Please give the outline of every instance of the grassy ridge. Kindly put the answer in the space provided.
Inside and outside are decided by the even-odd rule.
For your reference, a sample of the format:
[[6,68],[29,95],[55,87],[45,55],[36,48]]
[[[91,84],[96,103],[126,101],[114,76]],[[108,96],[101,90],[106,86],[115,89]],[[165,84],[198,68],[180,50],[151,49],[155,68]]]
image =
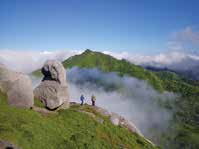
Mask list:
[[[73,68],[71,67],[77,66],[81,68],[97,68],[105,72],[117,72],[120,76],[127,75],[135,77],[139,79],[148,81],[149,84],[153,86],[156,90],[160,91],[164,91],[164,90],[182,94],[186,96],[191,96],[194,94],[198,94],[199,92],[199,88],[198,84],[194,81],[188,80],[174,73],[165,71],[155,72],[147,70],[139,66],[132,64],[125,60],[119,60],[109,55],[104,54],[99,52],[94,52],[90,50],[86,50],[85,52],[79,55],[76,55],[69,58],[63,62],[64,67],[67,68]],[[35,73],[37,76],[39,73],[37,70]]]
[[[24,149],[67,149],[78,149],[76,148],[85,149],[117,149],[122,148],[133,149],[153,149],[157,148],[152,145],[143,138],[136,134],[130,133],[126,128],[119,127],[112,125],[108,118],[100,117],[104,119],[104,123],[102,124],[96,121],[91,117],[84,113],[79,112],[79,108],[84,108],[88,111],[92,112],[92,109],[85,105],[84,107],[78,106],[73,106],[67,110],[60,110],[57,114],[43,115],[33,110],[20,108],[16,108],[8,106],[6,102],[6,96],[0,92],[0,139],[9,141]],[[97,116],[101,116],[98,113]],[[92,114],[96,114],[95,112]]]
[[135,77],[139,79],[148,81],[154,88],[160,91],[163,91],[163,88],[161,84],[161,80],[153,73],[149,71],[148,71],[141,67],[136,65],[132,64],[125,60],[120,60],[116,59],[109,55],[104,54],[99,52],[95,52],[88,50],[85,51],[85,52],[80,55],[76,55],[71,57],[63,62],[64,67],[66,68],[70,68],[74,66],[77,66],[81,68],[97,68],[105,72],[117,72],[120,76],[127,75]]

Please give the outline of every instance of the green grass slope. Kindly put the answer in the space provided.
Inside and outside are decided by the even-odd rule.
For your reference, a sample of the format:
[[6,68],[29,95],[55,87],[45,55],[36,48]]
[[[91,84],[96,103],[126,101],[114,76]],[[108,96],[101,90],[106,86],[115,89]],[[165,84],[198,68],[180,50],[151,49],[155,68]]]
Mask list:
[[[187,149],[198,149],[199,147],[199,141],[198,143],[199,137],[199,88],[198,83],[197,81],[189,80],[176,74],[172,72],[164,71],[160,71],[162,72],[154,72],[158,77],[158,78],[162,80],[162,86],[163,86],[165,90],[170,91],[177,93],[179,93],[181,96],[173,102],[174,117],[171,123],[171,131],[166,134],[167,139],[164,143],[165,148],[182,149],[180,148]],[[169,144],[169,146],[166,146],[165,144]]]
[[104,54],[99,52],[95,52],[90,50],[86,50],[86,51],[79,55],[76,55],[71,57],[63,62],[64,67],[66,68],[70,68],[74,66],[77,66],[81,68],[97,68],[105,72],[117,72],[120,76],[127,75],[135,77],[139,79],[148,81],[154,88],[160,91],[164,90],[163,89],[161,85],[161,81],[159,80],[157,76],[141,67],[136,65],[132,64],[125,60],[119,60],[109,55]]
[[[6,96],[0,92],[0,140],[5,140],[10,142],[24,149],[86,149],[119,149],[123,148],[128,149],[153,149],[157,148],[152,145],[143,138],[135,134],[130,132],[126,129],[121,127],[112,125],[110,121],[106,117],[94,112],[88,105],[82,106],[73,106],[66,110],[61,110],[54,114],[42,114],[30,109],[16,108],[9,106],[6,101]],[[104,120],[104,123],[100,123],[98,122],[88,115],[79,111],[80,108],[93,113]]]

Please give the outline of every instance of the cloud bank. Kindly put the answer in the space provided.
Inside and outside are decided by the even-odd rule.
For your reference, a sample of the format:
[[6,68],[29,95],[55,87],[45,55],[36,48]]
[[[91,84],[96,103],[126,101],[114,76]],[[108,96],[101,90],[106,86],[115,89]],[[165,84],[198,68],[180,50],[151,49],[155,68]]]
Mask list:
[[108,51],[104,51],[105,54],[109,54],[119,59],[126,59],[130,62],[134,64],[139,65],[146,67],[150,66],[151,67],[162,69],[167,69],[180,73],[193,79],[199,80],[199,55],[195,54],[190,54],[185,52],[179,51],[173,51],[165,53],[161,53],[156,55],[149,55],[151,56],[146,55],[130,54],[126,52],[118,53]]
[[0,63],[1,63],[14,70],[23,72],[28,73],[29,73],[41,67],[46,60],[51,59],[55,59],[61,61],[62,61],[73,55],[82,53],[81,52],[81,51],[70,50],[64,51],[52,51],[54,52],[48,51],[27,51],[5,50],[0,50]]
[[199,31],[197,29],[190,26],[188,26],[183,29],[173,33],[171,37],[171,41],[175,42],[179,44],[185,45],[186,44],[192,44],[196,46],[199,46]]
[[[111,55],[116,58],[119,59],[126,59],[130,62],[134,64],[139,65],[146,67],[151,66],[149,67],[161,68],[159,69],[164,68],[184,74],[194,79],[199,80],[199,55],[195,54],[192,54],[180,51],[171,51],[166,53],[162,53],[154,55],[145,55],[135,54],[127,52],[121,52],[103,51],[103,53]],[[1,50],[0,53],[0,63],[1,63],[12,69],[23,72],[28,73],[29,73],[41,67],[46,60],[49,59],[55,59],[61,61],[65,60],[66,59],[71,56],[82,53],[84,51],[69,51],[71,50],[63,51],[42,51],[44,52],[36,51],[23,51],[5,50]]]

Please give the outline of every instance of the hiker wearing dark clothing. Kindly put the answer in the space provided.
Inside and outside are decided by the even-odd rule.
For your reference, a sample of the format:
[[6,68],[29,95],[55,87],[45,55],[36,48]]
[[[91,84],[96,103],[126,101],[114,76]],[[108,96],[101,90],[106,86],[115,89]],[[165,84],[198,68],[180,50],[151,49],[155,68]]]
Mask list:
[[84,104],[84,100],[85,100],[83,95],[82,94],[80,98],[81,104],[82,106]]
[[95,106],[96,97],[93,95],[91,96],[92,106]]

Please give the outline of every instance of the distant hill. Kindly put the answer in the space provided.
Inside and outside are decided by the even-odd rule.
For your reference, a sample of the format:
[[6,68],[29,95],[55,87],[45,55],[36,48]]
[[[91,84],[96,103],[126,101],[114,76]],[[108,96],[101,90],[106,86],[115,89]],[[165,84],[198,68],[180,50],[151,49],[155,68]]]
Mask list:
[[189,68],[191,69],[183,70],[176,69],[174,68],[170,69],[167,67],[163,67],[147,66],[148,65],[144,66],[144,65],[142,66],[148,70],[157,71],[166,71],[173,72],[182,76],[186,77],[187,79],[191,79],[195,81],[195,82],[199,82],[199,65],[194,67]]
[[148,81],[155,89],[162,91],[163,89],[161,85],[161,80],[155,75],[149,71],[141,67],[130,63],[124,59],[123,60],[119,60],[109,55],[104,54],[100,52],[95,52],[90,50],[86,50],[86,51],[79,55],[76,55],[71,57],[64,61],[63,62],[64,67],[66,68],[70,68],[74,66],[77,66],[81,68],[97,68],[105,72],[117,72],[119,76],[127,75],[135,77],[139,79]]
[[76,55],[71,57],[64,61],[63,62],[64,67],[66,68],[70,68],[76,66],[83,68],[97,68],[105,72],[117,72],[119,76],[128,75],[142,80],[146,80],[150,84],[156,89],[160,91],[166,90],[180,93],[185,94],[195,94],[199,92],[198,84],[193,83],[197,81],[192,81],[185,78],[173,72],[167,71],[157,71],[159,72],[150,71],[140,66],[139,66],[132,64],[126,60],[125,59],[119,60],[109,55],[104,54],[100,52],[95,52],[90,50],[86,50],[86,51],[79,55]]

